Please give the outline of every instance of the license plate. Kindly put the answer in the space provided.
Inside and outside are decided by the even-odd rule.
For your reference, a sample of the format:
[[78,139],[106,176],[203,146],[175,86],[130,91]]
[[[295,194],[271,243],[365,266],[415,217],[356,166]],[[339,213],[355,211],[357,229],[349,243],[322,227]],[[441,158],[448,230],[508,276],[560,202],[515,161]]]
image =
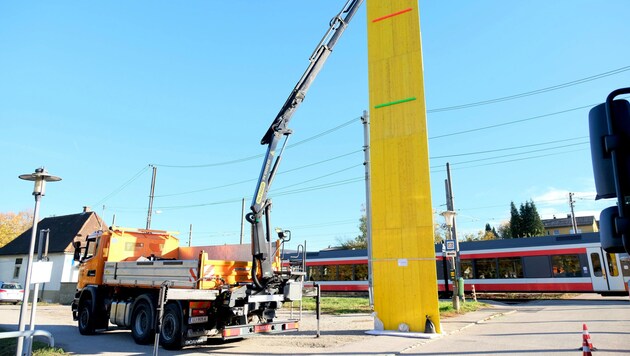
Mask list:
[[208,316],[196,316],[194,317],[190,317],[188,322],[189,324],[202,323],[208,322]]

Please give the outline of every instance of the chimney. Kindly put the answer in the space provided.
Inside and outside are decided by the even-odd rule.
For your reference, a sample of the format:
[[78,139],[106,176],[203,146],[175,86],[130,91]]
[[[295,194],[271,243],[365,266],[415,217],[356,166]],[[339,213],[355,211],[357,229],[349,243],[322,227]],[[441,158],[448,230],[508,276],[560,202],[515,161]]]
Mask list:
[[86,213],[91,212],[91,208],[88,206],[83,206],[83,213]]

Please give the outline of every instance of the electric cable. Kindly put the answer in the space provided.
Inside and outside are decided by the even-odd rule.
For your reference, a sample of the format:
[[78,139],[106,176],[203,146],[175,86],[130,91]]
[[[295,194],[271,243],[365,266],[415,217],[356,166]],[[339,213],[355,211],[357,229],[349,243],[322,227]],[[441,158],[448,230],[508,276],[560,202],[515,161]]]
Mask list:
[[457,110],[496,103],[525,97],[560,89],[573,86],[624,72],[630,70],[630,66],[626,66],[606,72],[579,79],[564,83],[530,91],[512,95],[486,100],[463,104],[431,109],[427,110],[427,113],[435,113],[447,111]]

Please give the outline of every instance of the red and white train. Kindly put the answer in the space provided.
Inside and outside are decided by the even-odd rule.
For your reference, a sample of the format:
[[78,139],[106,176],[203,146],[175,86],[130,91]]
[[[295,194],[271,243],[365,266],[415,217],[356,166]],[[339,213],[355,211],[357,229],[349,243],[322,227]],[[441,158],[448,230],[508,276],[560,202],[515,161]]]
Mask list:
[[[579,234],[468,242],[460,242],[460,275],[465,279],[465,291],[470,292],[473,284],[477,292],[592,292],[607,295],[628,294],[628,283],[630,279],[630,257],[626,254],[609,254],[601,249],[598,232]],[[319,283],[323,292],[368,292],[368,281],[367,250],[324,250],[317,252],[307,252],[305,260],[308,280]],[[446,267],[442,253],[442,245],[435,245],[438,291],[445,292],[445,284],[451,284],[447,277],[451,259],[447,259]]]

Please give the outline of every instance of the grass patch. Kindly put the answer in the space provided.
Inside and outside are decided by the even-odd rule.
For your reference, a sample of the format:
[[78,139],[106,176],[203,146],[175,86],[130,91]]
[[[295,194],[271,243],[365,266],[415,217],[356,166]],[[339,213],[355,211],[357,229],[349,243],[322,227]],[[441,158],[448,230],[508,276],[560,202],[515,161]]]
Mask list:
[[[322,313],[340,315],[338,314],[361,313],[371,313],[372,311],[367,297],[321,297],[321,309]],[[487,307],[487,304],[472,301],[470,302],[460,303],[460,314],[475,311],[481,308]],[[439,304],[440,316],[447,317],[457,315],[452,306],[452,302],[441,302]],[[315,298],[303,298],[303,310],[315,310]],[[295,307],[299,304],[295,303]]]
[[460,310],[458,314],[453,307],[452,301],[440,301],[439,303],[440,317],[450,317],[466,313],[475,311],[484,308],[489,306],[484,303],[472,301],[460,302]]
[[[47,343],[44,342],[34,341],[33,346],[33,351],[32,355],[37,356],[57,356],[68,355],[63,349],[59,348],[53,348],[49,347]],[[17,347],[17,338],[9,338],[7,339],[0,339],[0,356],[11,356],[15,355]],[[0,332],[7,331],[0,328]]]
[[[371,313],[372,310],[369,304],[369,299],[366,297],[321,297],[321,312],[327,314],[338,314],[361,313]],[[315,310],[316,307],[315,298],[305,298],[302,300],[303,310]]]

